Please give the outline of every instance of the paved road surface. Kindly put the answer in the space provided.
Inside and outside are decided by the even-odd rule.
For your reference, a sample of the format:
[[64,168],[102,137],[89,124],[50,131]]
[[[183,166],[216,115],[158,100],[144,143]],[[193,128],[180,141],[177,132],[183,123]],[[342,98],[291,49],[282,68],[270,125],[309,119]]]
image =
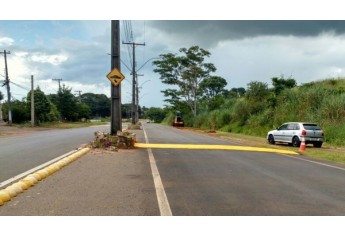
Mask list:
[[[152,149],[155,161],[172,215],[198,215],[202,216],[213,215],[223,215],[227,216],[246,215],[256,216],[267,215],[345,215],[345,169],[334,168],[306,161],[297,156],[292,156],[260,152],[166,149]],[[119,154],[92,156],[92,153],[69,165],[50,177],[42,181],[36,186],[28,190],[0,208],[0,215],[136,215],[155,215],[160,214],[159,206],[155,192],[155,181],[153,181],[148,153],[145,149],[122,150]],[[212,138],[189,131],[153,124],[145,124],[144,127],[150,143],[232,144],[237,144]],[[145,142],[143,131],[137,131],[139,142]]]
[[94,131],[102,131],[109,132],[109,126],[97,126],[95,127],[91,127],[72,129],[50,130],[27,133],[22,135],[8,136],[0,136],[0,182],[4,181],[46,162],[59,156],[78,148],[81,144],[85,144],[94,139]]
[[[292,156],[259,152],[247,152],[203,150],[152,149],[155,158],[173,215],[345,215],[345,170],[336,169],[304,161]],[[145,128],[150,143],[186,143],[221,144],[226,142],[199,135],[189,131],[175,129],[151,124],[146,124]]]

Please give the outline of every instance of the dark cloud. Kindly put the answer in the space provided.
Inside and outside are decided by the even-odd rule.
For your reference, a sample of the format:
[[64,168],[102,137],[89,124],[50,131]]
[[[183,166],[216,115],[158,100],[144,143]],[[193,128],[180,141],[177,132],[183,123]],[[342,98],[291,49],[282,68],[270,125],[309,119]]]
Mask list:
[[159,30],[164,32],[172,37],[197,38],[204,44],[208,45],[212,45],[220,41],[227,40],[248,38],[267,35],[272,36],[286,36],[290,35],[303,37],[310,36],[316,36],[324,32],[332,32],[335,34],[345,34],[345,21],[317,20],[313,21],[309,20],[308,21],[290,20],[282,21],[284,20],[246,20],[248,21],[243,20],[235,21],[237,20],[225,21],[209,21],[205,20],[197,21],[177,21],[149,21],[148,25]]

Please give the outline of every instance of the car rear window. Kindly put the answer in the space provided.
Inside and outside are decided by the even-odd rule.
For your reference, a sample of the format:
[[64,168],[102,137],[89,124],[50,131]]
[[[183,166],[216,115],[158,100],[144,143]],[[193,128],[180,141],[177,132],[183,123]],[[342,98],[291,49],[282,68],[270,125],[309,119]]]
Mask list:
[[303,124],[304,128],[307,130],[321,130],[321,128],[316,124]]

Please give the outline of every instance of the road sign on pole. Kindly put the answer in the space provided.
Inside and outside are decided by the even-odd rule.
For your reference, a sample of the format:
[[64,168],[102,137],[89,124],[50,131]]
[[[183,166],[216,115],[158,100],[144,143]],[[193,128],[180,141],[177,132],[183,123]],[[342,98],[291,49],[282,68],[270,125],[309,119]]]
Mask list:
[[114,68],[107,76],[107,78],[111,81],[114,86],[118,86],[125,77],[117,68]]
[[[111,82],[111,122],[110,131],[111,135],[116,135],[118,131],[122,131],[122,121],[121,116],[122,118],[121,105],[121,84],[119,83],[115,86],[113,82]],[[110,74],[116,67],[119,72],[121,70],[120,47],[120,24],[119,20],[112,20],[111,23],[111,70]],[[115,75],[122,76],[117,74],[112,74],[109,79],[118,81],[117,77],[110,78]]]

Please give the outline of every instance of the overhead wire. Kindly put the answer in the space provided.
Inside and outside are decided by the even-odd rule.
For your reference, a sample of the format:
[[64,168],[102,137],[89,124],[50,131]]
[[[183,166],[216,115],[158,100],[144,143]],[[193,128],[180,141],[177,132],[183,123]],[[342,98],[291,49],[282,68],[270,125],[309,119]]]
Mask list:
[[[128,42],[132,42],[133,40],[130,36],[130,35],[134,35],[129,31],[131,31],[129,21],[122,21],[123,23],[123,29],[124,35],[123,35],[125,40],[124,41]],[[126,46],[128,55],[129,65],[130,63],[131,67],[133,67],[132,58],[132,52],[131,47],[128,43]]]
[[[141,60],[140,65],[142,65],[146,60],[146,47],[141,47],[142,49],[142,62]],[[144,19],[143,24],[143,34],[144,42],[142,43],[145,43],[146,37],[145,39],[146,31],[145,33],[146,29],[146,22]]]
[[25,91],[29,91],[32,89],[27,88],[12,81],[9,82],[11,83],[22,89],[27,90]]

